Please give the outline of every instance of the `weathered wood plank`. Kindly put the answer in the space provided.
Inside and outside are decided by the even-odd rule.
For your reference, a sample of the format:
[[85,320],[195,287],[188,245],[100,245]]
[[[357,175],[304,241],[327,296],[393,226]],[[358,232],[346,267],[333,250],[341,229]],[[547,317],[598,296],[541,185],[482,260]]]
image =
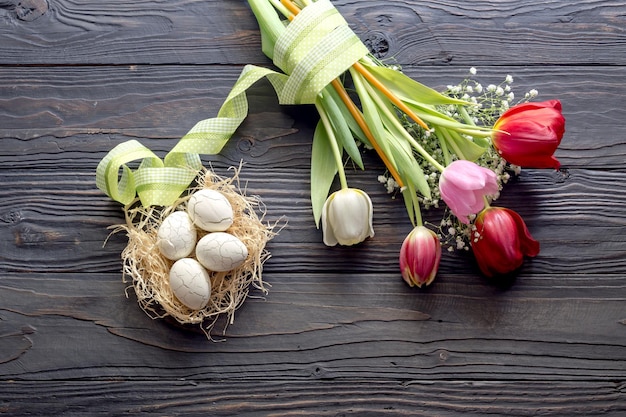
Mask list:
[[[215,116],[240,73],[239,67],[215,67],[139,66],[135,67],[29,68],[0,68],[0,137],[4,138],[0,147],[0,167],[33,167],[61,163],[66,167],[79,168],[95,167],[100,159],[116,144],[129,139],[139,139],[162,156],[199,120]],[[576,167],[607,169],[623,169],[626,145],[620,132],[626,131],[626,120],[622,99],[626,94],[626,67],[491,67],[479,68],[478,78],[484,85],[501,83],[508,73],[514,77],[513,89],[519,99],[532,88],[539,90],[539,99],[559,98],[562,102],[567,123],[567,132],[557,155],[565,168]],[[249,90],[250,115],[219,158],[237,164],[242,157],[249,165],[291,167],[307,164],[312,134],[317,115],[310,106],[279,106],[273,90],[267,81],[261,81]],[[461,81],[468,73],[468,68],[424,68],[406,67],[406,74],[438,90]]]
[[[366,153],[367,172],[349,172],[350,185],[367,190],[374,200],[376,237],[354,248],[325,248],[310,213],[308,159],[316,113],[308,107],[279,106],[266,81],[251,89],[251,114],[221,155],[203,158],[225,176],[227,167],[246,161],[241,175],[248,192],[263,197],[269,222],[286,221],[286,226],[267,247],[272,253],[263,276],[272,285],[267,297],[248,299],[224,334],[226,343],[210,343],[198,327],[184,327],[170,320],[152,320],[139,309],[132,291],[121,280],[120,252],[126,240],[114,234],[103,249],[109,226],[123,221],[120,207],[95,188],[94,166],[116,143],[137,138],[163,156],[196,121],[215,115],[245,63],[271,65],[261,52],[258,29],[245,1],[189,0],[122,2],[0,0],[0,413],[11,415],[306,415],[595,415],[620,416],[626,412],[626,326],[625,157],[625,3],[602,1],[431,1],[333,1],[360,37],[380,56],[400,63],[407,74],[438,89],[457,82],[475,65],[482,83],[497,83],[511,73],[518,98],[531,87],[539,90],[541,99],[560,98],[568,121],[566,137],[557,153],[564,170],[527,170],[505,190],[498,203],[520,212],[543,247],[539,257],[526,262],[512,286],[489,282],[479,275],[469,253],[445,253],[437,282],[426,290],[411,289],[401,280],[397,264],[398,247],[410,228],[401,200],[392,200],[375,180],[383,168],[373,155]],[[438,221],[440,213],[427,213],[427,220]]]
[[[102,246],[108,235],[108,226],[123,222],[120,205],[112,201],[95,187],[93,171],[60,172],[54,169],[38,169],[33,171],[18,170],[3,173],[0,183],[0,197],[4,202],[0,212],[0,246],[2,254],[0,265],[1,270],[29,272],[63,271],[70,272],[105,270],[111,272],[119,270],[119,254],[125,243],[125,236],[115,234],[103,250]],[[626,244],[621,236],[624,227],[626,190],[621,172],[570,170],[567,175],[550,171],[528,170],[514,183],[508,184],[498,204],[517,210],[525,219],[532,233],[543,245],[540,255],[527,263],[523,274],[564,274],[604,273],[611,275],[626,275]],[[403,238],[411,227],[401,200],[391,198],[376,180],[377,172],[354,172],[350,176],[353,186],[367,190],[375,205],[374,225],[377,236],[354,248],[341,247],[329,248],[322,244],[321,231],[316,229],[310,209],[308,169],[273,171],[270,177],[264,167],[245,166],[241,176],[249,194],[260,195],[267,209],[266,220],[271,223],[278,222],[287,226],[269,244],[273,257],[267,268],[273,272],[286,271],[386,272],[397,269],[396,258]],[[463,269],[476,272],[470,255],[445,253],[441,272],[446,273]],[[429,220],[437,222],[442,213],[438,211],[427,215]],[[219,175],[229,175],[225,165],[216,165]]]
[[[502,65],[550,64],[569,65],[591,62],[596,64],[623,65],[626,57],[624,23],[626,5],[619,2],[580,1],[575,3],[553,0],[542,3],[530,0],[512,1],[447,2],[394,0],[358,2],[338,0],[334,3],[363,41],[382,57],[393,58],[404,64],[439,65],[451,63],[465,65],[491,65],[495,59]],[[245,1],[201,0],[186,1],[174,0],[167,2],[151,1],[130,3],[120,0],[101,2],[77,2],[57,0],[39,17],[34,14],[20,18],[16,1],[3,2],[0,6],[0,17],[4,23],[0,28],[0,64],[241,64],[263,62],[257,23]],[[30,2],[46,4],[43,0]]]
[[217,416],[255,416],[259,415],[302,416],[334,416],[340,414],[367,416],[397,415],[402,416],[480,416],[489,415],[528,416],[541,415],[582,416],[601,415],[610,417],[622,415],[625,410],[623,385],[609,382],[525,382],[496,381],[484,384],[461,380],[436,382],[424,381],[397,382],[384,380],[312,381],[272,382],[250,380],[245,382],[231,381],[211,383],[188,380],[163,380],[159,381],[125,381],[32,383],[19,381],[3,384],[0,394],[0,405],[9,415],[56,416],[83,416],[87,413],[106,413],[110,415],[182,415],[197,414]]
[[187,378],[208,380],[245,378],[274,380],[312,378],[317,379],[365,378],[403,380],[434,380],[467,379],[488,381],[507,380],[620,381],[626,366],[626,338],[623,329],[624,278],[588,275],[585,279],[550,276],[522,279],[508,292],[487,286],[479,278],[466,275],[444,275],[429,291],[410,291],[396,274],[374,273],[343,274],[281,273],[266,274],[273,287],[266,300],[251,299],[237,312],[235,323],[227,329],[224,343],[210,343],[197,327],[183,328],[168,320],[153,320],[146,316],[132,299],[125,299],[124,286],[115,274],[53,273],[31,279],[26,274],[6,274],[0,280],[3,309],[0,320],[3,347],[0,375],[3,380],[60,380],[82,378]]

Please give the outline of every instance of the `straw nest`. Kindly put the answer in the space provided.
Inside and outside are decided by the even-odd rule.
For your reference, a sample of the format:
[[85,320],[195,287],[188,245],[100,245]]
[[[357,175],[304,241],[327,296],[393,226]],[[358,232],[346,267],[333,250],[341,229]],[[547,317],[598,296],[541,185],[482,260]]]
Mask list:
[[[265,212],[259,197],[246,196],[239,186],[239,169],[234,169],[233,178],[221,178],[209,170],[205,170],[197,179],[197,184],[171,206],[165,207],[142,207],[137,200],[124,208],[126,224],[114,226],[114,232],[125,232],[128,237],[128,244],[122,253],[123,265],[123,282],[131,282],[141,308],[153,319],[170,316],[182,324],[198,324],[211,340],[211,331],[221,316],[227,316],[223,331],[234,322],[235,311],[243,304],[248,295],[251,286],[266,294],[268,285],[262,278],[262,266],[271,254],[265,249],[266,243],[275,235],[274,226],[262,223]],[[233,208],[234,222],[227,232],[239,238],[245,245],[248,250],[248,256],[241,266],[228,272],[210,272],[211,292],[209,301],[205,308],[198,310],[191,310],[179,301],[173,293],[169,283],[169,270],[174,262],[164,257],[157,248],[157,231],[163,220],[174,211],[186,209],[187,202],[192,194],[199,189],[212,189],[221,192],[228,200]],[[198,240],[207,233],[198,228]]]

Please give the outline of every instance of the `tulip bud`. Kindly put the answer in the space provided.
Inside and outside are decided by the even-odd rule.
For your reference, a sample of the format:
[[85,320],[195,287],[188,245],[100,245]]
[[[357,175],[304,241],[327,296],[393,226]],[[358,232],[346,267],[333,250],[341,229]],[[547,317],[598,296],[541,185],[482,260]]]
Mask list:
[[458,160],[453,162],[445,168],[440,177],[439,185],[441,196],[452,212],[462,223],[469,224],[469,215],[475,214],[482,210],[485,206],[484,196],[496,196],[499,190],[496,174],[492,171],[467,160]]
[[441,246],[437,235],[429,229],[423,226],[417,226],[408,234],[403,243],[400,252],[399,262],[402,276],[404,280],[411,287],[415,285],[419,287],[423,285],[428,285],[434,280],[437,273],[441,257]]
[[374,237],[373,222],[373,208],[372,203],[368,195],[361,190],[348,188],[337,191],[330,195],[324,204],[322,211],[321,219],[323,232],[323,240],[326,245],[331,246],[338,244],[349,246],[362,242],[368,237]]
[[540,247],[538,242],[532,238],[521,216],[513,210],[496,207],[490,207],[481,212],[477,217],[475,223],[476,230],[470,242],[476,259],[483,274],[490,278],[496,275],[503,275],[514,271],[522,265],[524,256],[534,257],[539,253]]
[[561,112],[561,103],[556,99],[537,103],[531,102],[520,104],[512,107],[501,115],[494,125],[493,144],[503,158],[510,163],[523,167],[534,168],[560,168],[560,163],[553,155],[560,143],[565,130],[565,120]]

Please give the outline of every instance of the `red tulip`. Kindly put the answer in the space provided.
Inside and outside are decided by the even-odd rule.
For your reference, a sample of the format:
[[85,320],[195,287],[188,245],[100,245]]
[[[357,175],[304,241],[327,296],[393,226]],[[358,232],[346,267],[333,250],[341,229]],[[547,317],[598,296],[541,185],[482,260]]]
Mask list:
[[476,231],[470,242],[476,259],[483,274],[489,277],[506,274],[514,271],[522,265],[524,256],[533,257],[537,255],[540,249],[539,242],[533,239],[520,215],[514,211],[509,209],[496,207],[490,207],[480,212],[475,221]]
[[437,235],[429,229],[423,226],[416,226],[408,235],[405,239],[401,247],[399,263],[403,279],[411,286],[415,286],[429,285],[435,278],[441,258],[441,247]]
[[560,143],[565,130],[565,120],[561,112],[561,103],[557,99],[541,102],[530,102],[517,105],[512,107],[501,115],[494,125],[493,144],[503,158],[510,163],[529,168],[560,168],[560,163],[553,155]]

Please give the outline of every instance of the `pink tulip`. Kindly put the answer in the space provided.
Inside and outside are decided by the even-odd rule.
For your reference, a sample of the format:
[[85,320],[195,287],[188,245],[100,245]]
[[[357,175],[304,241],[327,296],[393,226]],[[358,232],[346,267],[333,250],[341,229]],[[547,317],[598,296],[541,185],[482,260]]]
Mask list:
[[485,206],[484,198],[487,196],[494,196],[499,192],[496,174],[492,171],[467,160],[458,160],[453,162],[445,168],[440,177],[439,185],[441,196],[452,212],[462,223],[469,224],[469,220],[468,216],[480,212]]
[[415,285],[419,287],[423,285],[429,285],[435,278],[438,268],[441,256],[441,246],[438,238],[434,232],[423,226],[416,226],[408,235],[405,239],[401,248],[399,261],[402,277],[411,287]]

